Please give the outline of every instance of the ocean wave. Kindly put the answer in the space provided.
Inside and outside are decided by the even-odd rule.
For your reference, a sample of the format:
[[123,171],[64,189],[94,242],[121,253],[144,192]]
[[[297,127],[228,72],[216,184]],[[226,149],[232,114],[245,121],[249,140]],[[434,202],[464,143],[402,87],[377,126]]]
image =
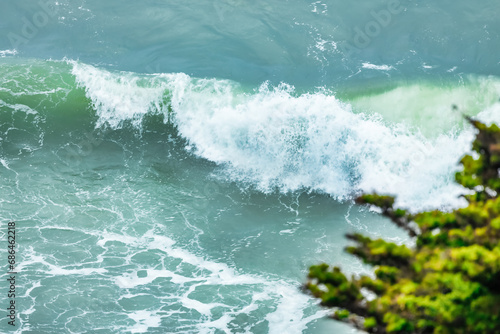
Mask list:
[[[73,83],[64,80],[65,84],[82,89],[97,116],[96,127],[121,128],[127,124],[140,129],[146,115],[162,115],[164,122],[172,125],[187,144],[185,150],[189,153],[218,164],[220,177],[266,193],[278,190],[282,192],[311,191],[328,194],[339,200],[347,200],[360,193],[374,191],[398,195],[398,205],[419,209],[434,207],[455,207],[464,204],[458,197],[464,190],[455,184],[453,174],[458,168],[457,161],[469,149],[473,134],[472,129],[464,124],[462,114],[453,104],[456,100],[460,107],[476,109],[473,114],[481,120],[500,121],[500,81],[495,78],[471,78],[465,83],[441,89],[428,83],[424,84],[412,83],[377,93],[361,94],[346,99],[324,90],[300,94],[287,84],[272,86],[266,83],[253,90],[244,88],[237,83],[226,80],[193,78],[183,73],[146,75],[127,72],[113,72],[75,61],[66,61],[59,64],[62,72],[70,72]],[[434,104],[438,109],[446,107],[457,116],[453,118],[445,112],[430,113]],[[421,108],[412,108],[411,103],[404,103],[405,96],[412,101],[420,101]],[[44,87],[44,93],[59,87]],[[444,128],[441,123],[450,119],[451,123]],[[478,98],[480,91],[485,93],[482,99]],[[412,115],[404,115],[405,110],[409,110]],[[424,115],[414,114],[423,109]],[[427,130],[434,127],[438,130],[433,132]]]

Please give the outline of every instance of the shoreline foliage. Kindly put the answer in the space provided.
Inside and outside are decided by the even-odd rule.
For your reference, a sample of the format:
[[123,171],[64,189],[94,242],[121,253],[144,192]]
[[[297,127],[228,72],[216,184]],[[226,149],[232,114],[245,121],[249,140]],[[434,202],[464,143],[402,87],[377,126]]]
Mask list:
[[415,239],[415,247],[399,245],[380,239],[374,240],[359,234],[350,234],[346,236],[356,245],[345,248],[347,252],[374,266],[374,276],[348,277],[341,272],[340,268],[322,264],[310,268],[305,290],[321,300],[322,306],[335,308],[334,319],[347,322],[357,328],[370,333],[426,333],[445,334],[500,333],[500,151],[500,129],[495,125],[488,126],[473,119],[468,119],[478,132],[472,146],[474,153],[463,157],[460,162],[464,169],[456,174],[456,182],[471,190],[471,194],[465,196],[469,206],[451,212],[433,211],[411,214],[405,210],[394,208],[394,197],[375,194],[365,194],[356,199],[357,203],[379,207],[384,215]]

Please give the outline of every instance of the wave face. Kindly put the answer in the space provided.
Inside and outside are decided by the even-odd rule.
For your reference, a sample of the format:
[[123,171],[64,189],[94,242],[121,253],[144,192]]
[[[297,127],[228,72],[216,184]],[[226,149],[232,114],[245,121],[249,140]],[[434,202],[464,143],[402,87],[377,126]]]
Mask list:
[[[307,93],[297,93],[293,87],[284,83],[274,87],[265,82],[255,90],[227,80],[193,78],[183,73],[141,75],[128,72],[112,72],[74,61],[59,62],[34,62],[28,65],[3,66],[2,107],[34,116],[22,126],[33,127],[33,143],[45,136],[37,124],[44,123],[49,115],[44,115],[46,107],[59,117],[81,117],[90,103],[90,113],[96,116],[87,127],[118,129],[127,127],[142,131],[145,118],[159,115],[168,128],[173,126],[176,136],[185,142],[182,154],[193,155],[217,164],[219,178],[236,182],[243,188],[252,188],[264,193],[305,191],[327,194],[340,201],[349,199],[361,192],[382,192],[396,195],[400,205],[419,209],[435,207],[455,207],[461,204],[457,197],[464,191],[453,182],[458,160],[469,148],[473,133],[464,123],[462,110],[487,122],[499,120],[500,81],[492,77],[470,77],[459,84],[434,85],[430,83],[414,83],[368,92],[363,95],[358,92],[343,92],[336,94],[325,89]],[[432,113],[432,105],[440,112]],[[18,104],[26,98],[28,103]]]
[[[255,89],[246,91],[236,83],[224,80],[192,78],[185,74],[164,74],[141,76],[130,73],[113,73],[80,63],[73,63],[72,72],[79,86],[84,88],[98,115],[97,126],[107,125],[115,129],[128,122],[139,128],[144,115],[158,113],[177,127],[178,132],[187,142],[187,150],[220,166],[220,174],[246,187],[250,186],[268,194],[276,189],[284,193],[302,190],[326,193],[339,200],[345,200],[361,192],[377,191],[397,195],[400,205],[419,209],[440,206],[455,206],[461,204],[457,197],[464,191],[452,182],[459,158],[468,150],[473,135],[468,127],[464,127],[457,104],[469,110],[480,119],[491,121],[497,119],[500,93],[499,80],[491,78],[470,78],[467,83],[439,91],[438,87],[427,84],[415,84],[365,96],[357,96],[352,102],[339,100],[333,93],[324,91],[297,94],[291,86],[284,84],[274,87],[266,83]],[[411,124],[411,115],[407,116],[406,122],[394,122],[394,114],[403,114],[406,108],[415,114],[420,111],[409,103],[401,106],[402,96],[409,96],[423,106],[429,101],[445,112],[436,115],[429,112],[430,106],[426,105],[417,123]],[[437,135],[423,135],[443,127],[448,131]],[[485,89],[489,93],[483,95],[483,100],[476,99]]]

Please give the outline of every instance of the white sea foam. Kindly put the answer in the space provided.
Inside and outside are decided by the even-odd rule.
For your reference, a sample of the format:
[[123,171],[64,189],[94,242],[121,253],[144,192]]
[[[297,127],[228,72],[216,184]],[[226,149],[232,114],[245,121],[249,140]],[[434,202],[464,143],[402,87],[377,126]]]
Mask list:
[[363,63],[362,66],[362,68],[369,69],[385,71],[388,71],[394,69],[394,67],[393,66],[385,65],[377,65],[369,63]]
[[116,284],[121,288],[133,288],[142,285],[146,285],[152,283],[156,279],[161,277],[166,278],[170,278],[172,283],[177,284],[184,284],[190,282],[197,281],[197,278],[191,278],[176,274],[174,272],[167,270],[150,270],[146,270],[147,276],[143,277],[139,277],[137,272],[129,273],[122,276],[116,278]]
[[0,50],[0,57],[5,58],[3,57],[15,55],[17,54],[17,50]]
[[159,327],[161,323],[161,316],[159,316],[153,312],[144,310],[140,311],[136,311],[131,313],[127,313],[128,317],[129,317],[137,323],[127,330],[132,333],[147,333],[149,328]]
[[266,316],[266,319],[269,323],[269,334],[292,333],[292,332],[301,333],[306,329],[307,324],[326,315],[329,311],[320,311],[307,317],[305,316],[303,311],[307,306],[310,301],[306,295],[298,293],[296,289],[292,289],[288,286],[275,286],[275,292],[280,296],[280,300],[275,312],[271,313]]
[[[149,249],[161,250],[171,258],[176,258],[181,259],[184,263],[192,265],[199,269],[205,270],[211,274],[203,277],[202,281],[212,284],[234,285],[239,284],[262,284],[264,281],[249,275],[240,275],[235,273],[234,270],[225,264],[207,260],[179,247],[174,247],[175,243],[172,239],[161,235],[156,235],[149,231],[142,239],[138,239],[131,237],[121,237],[117,235],[106,233],[103,234],[103,240],[115,240],[119,239],[126,244],[133,245],[146,244]],[[137,273],[127,274],[117,278],[116,283],[122,288],[132,288],[137,286],[151,283],[155,279],[159,277],[171,278],[173,283],[180,284],[199,281],[198,277],[186,277],[178,275],[168,270],[147,270],[147,277],[139,278]],[[102,239],[99,244],[103,244]]]
[[[119,127],[127,120],[140,127],[141,118],[149,112],[162,113],[176,125],[181,136],[187,139],[195,154],[220,165],[225,175],[231,179],[267,192],[279,189],[284,192],[302,189],[327,193],[341,200],[349,198],[355,193],[376,191],[398,195],[398,204],[419,209],[440,206],[457,206],[463,203],[456,197],[464,191],[453,182],[453,172],[458,168],[457,163],[462,154],[469,149],[473,131],[457,128],[432,138],[427,137],[413,127],[395,122],[389,122],[378,114],[362,113],[330,94],[322,92],[298,95],[291,86],[284,84],[274,88],[265,83],[255,92],[243,93],[238,85],[230,81],[211,79],[195,79],[183,74],[165,74],[142,77],[128,73],[112,73],[86,65],[74,63],[72,72],[95,106],[99,119],[98,125],[106,123],[113,127]],[[491,111],[479,114],[479,119],[487,113],[494,121],[500,118],[493,104]],[[167,96],[173,112],[171,116],[164,100]],[[391,101],[381,100],[387,108],[393,108]]]
[[25,105],[21,104],[10,104],[0,100],[0,107],[6,107],[11,109],[17,112],[18,111],[28,114],[36,115],[37,113],[37,111]]
[[[264,304],[272,300],[276,310],[270,310],[265,320],[269,329],[269,333],[302,333],[309,323],[326,315],[328,311],[315,309],[311,313],[311,308],[314,304],[311,298],[301,292],[296,285],[287,281],[237,272],[226,264],[204,258],[176,245],[173,240],[163,235],[155,234],[154,230],[150,230],[140,237],[123,236],[105,231],[100,237],[99,245],[104,246],[110,241],[119,241],[127,245],[129,249],[147,249],[155,252],[160,251],[170,259],[178,259],[182,262],[176,266],[176,271],[184,265],[190,265],[195,267],[188,273],[175,272],[165,269],[150,269],[142,270],[141,278],[135,270],[115,277],[115,284],[122,289],[129,291],[139,291],[144,286],[151,287],[166,278],[178,287],[172,289],[175,293],[165,291],[164,295],[154,296],[169,305],[176,304],[182,306],[184,313],[190,313],[199,314],[202,320],[195,325],[197,333],[231,332],[231,322],[239,315],[244,314],[250,316],[255,312],[261,312]],[[136,323],[125,331],[136,333],[147,332],[149,328],[159,327],[163,316],[168,317],[164,312],[143,311],[128,314]],[[237,306],[231,299],[219,301],[215,299],[222,297],[218,291],[221,287],[225,289],[232,286],[238,289],[238,302]],[[211,298],[213,302],[199,301],[194,295],[198,290],[212,287],[219,287]],[[122,299],[134,298],[139,295],[132,293],[124,293]],[[223,313],[218,316],[214,316],[215,309],[224,309]],[[245,301],[244,295],[249,295],[250,299]],[[240,289],[245,286],[251,289]],[[309,308],[309,314],[305,313]]]
[[161,103],[165,89],[162,84],[164,82],[153,79],[142,79],[129,73],[122,72],[117,74],[100,70],[95,67],[74,63],[72,74],[76,75],[77,83],[85,88],[88,97],[91,99],[99,117],[98,125],[106,123],[113,127],[117,127],[121,125],[125,119],[133,122],[135,126],[139,126],[143,116],[149,112],[156,110],[161,110]]
[[86,276],[90,276],[96,274],[104,274],[108,272],[108,270],[101,268],[97,268],[90,266],[92,265],[87,266],[84,264],[80,265],[81,268],[66,268],[65,266],[61,266],[56,263],[52,263],[52,261],[48,261],[44,256],[36,254],[33,248],[29,248],[25,255],[25,257],[22,262],[19,262],[16,267],[18,272],[23,272],[25,268],[34,265],[41,265],[45,267],[44,271],[46,275],[53,276],[76,275]]

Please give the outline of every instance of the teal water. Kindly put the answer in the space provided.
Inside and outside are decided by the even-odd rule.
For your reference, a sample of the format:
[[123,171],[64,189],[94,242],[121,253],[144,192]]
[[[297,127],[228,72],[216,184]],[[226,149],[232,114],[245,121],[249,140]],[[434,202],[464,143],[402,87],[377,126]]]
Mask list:
[[[452,182],[459,158],[468,150],[473,134],[462,115],[472,115],[486,122],[500,121],[500,23],[496,18],[500,5],[490,0],[479,5],[466,2],[363,1],[355,4],[342,1],[281,1],[273,3],[232,0],[115,2],[49,0],[42,2],[21,1],[0,4],[0,201],[1,240],[6,240],[6,221],[17,222],[17,326],[13,328],[2,319],[0,332],[33,333],[353,333],[351,328],[328,319],[329,313],[299,289],[311,264],[327,261],[353,274],[369,271],[360,261],[344,253],[345,233],[355,231],[404,243],[412,241],[376,213],[352,204],[352,198],[364,190],[397,194],[399,205],[415,209],[457,207],[463,204],[458,196],[464,191]],[[6,293],[0,293],[2,309],[8,304]]]

